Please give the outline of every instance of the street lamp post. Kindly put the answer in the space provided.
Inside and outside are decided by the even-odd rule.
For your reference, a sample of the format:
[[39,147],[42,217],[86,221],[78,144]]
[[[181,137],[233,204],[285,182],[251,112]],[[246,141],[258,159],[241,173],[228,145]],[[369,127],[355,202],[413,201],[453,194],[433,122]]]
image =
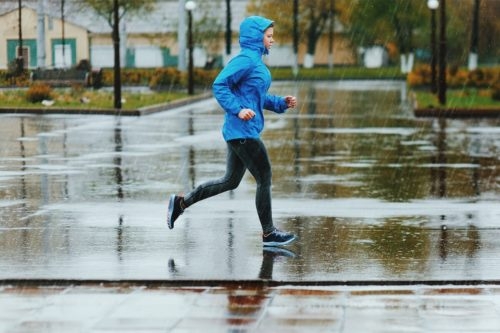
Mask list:
[[298,0],[294,0],[293,3],[293,52],[294,54],[293,65],[292,69],[294,77],[297,77],[299,69],[298,60],[298,54],[299,34],[298,23],[299,8],[299,4]]
[[446,74],[446,0],[440,0],[440,37],[439,60],[439,80],[438,97],[440,105],[443,106],[446,104],[446,91],[447,87]]
[[21,75],[24,69],[23,47],[22,23],[22,0],[18,0],[18,47],[16,61],[16,73],[17,75]]
[[232,41],[232,37],[231,24],[232,20],[231,13],[231,2],[230,0],[226,0],[226,30],[225,34],[226,44],[226,57],[229,59],[231,53]]
[[192,12],[196,7],[196,3],[193,1],[187,1],[185,5],[186,10],[188,15],[188,46],[189,50],[188,63],[188,95],[194,95],[194,89],[193,66],[193,42],[192,19]]
[[431,46],[431,91],[434,95],[437,91],[436,72],[436,54],[437,56],[436,47],[436,10],[439,6],[439,0],[428,0],[427,5],[431,12],[431,38],[430,42]]
[[65,38],[65,17],[64,13],[65,9],[65,0],[61,0],[61,9],[60,7],[61,13],[61,31],[62,51],[62,67],[65,68],[67,67],[65,53],[65,43],[66,45]]

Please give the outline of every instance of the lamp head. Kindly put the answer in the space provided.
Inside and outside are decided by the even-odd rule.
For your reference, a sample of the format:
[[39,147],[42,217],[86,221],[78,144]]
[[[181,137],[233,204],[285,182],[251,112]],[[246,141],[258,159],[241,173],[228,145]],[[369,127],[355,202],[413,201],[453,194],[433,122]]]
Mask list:
[[428,8],[432,10],[434,10],[438,8],[439,6],[439,1],[437,0],[428,0],[427,3]]
[[187,1],[185,4],[185,9],[188,11],[193,11],[196,7],[196,3],[193,1]]

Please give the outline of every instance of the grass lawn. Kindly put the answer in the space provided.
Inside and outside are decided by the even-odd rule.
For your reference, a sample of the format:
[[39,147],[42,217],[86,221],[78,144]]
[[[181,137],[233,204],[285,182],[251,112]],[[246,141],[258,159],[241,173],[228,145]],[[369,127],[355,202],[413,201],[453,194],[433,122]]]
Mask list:
[[[491,98],[491,89],[478,89],[469,88],[465,89],[448,89],[446,95],[446,108],[462,108],[467,109],[482,108],[486,109],[493,108],[500,108],[500,101],[496,101]],[[438,107],[439,103],[437,95],[435,95],[429,92],[421,90],[415,90],[415,96],[418,108]]]
[[[112,109],[114,106],[114,99],[113,92],[108,90],[95,90],[77,89],[53,89],[53,99],[54,103],[51,107],[56,108],[93,109]],[[135,92],[137,93],[123,91],[122,94],[122,109],[128,110],[132,110],[147,106],[166,103],[186,97],[187,93],[170,91],[168,92],[156,92],[146,93]],[[18,89],[16,90],[6,90],[0,91],[0,107],[25,108],[46,108],[40,103],[31,103],[26,100],[26,89]]]

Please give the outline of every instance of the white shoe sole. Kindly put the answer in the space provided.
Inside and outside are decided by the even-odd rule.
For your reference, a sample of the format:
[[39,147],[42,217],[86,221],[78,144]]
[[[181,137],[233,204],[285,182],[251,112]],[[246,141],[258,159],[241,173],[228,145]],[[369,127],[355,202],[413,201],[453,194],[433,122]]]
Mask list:
[[265,247],[280,246],[288,245],[289,244],[296,240],[297,237],[295,235],[294,237],[284,242],[263,242],[263,246]]
[[172,194],[170,197],[169,201],[167,217],[167,224],[169,229],[173,229],[174,227],[174,222],[172,221],[172,217],[174,209],[175,199],[175,194]]

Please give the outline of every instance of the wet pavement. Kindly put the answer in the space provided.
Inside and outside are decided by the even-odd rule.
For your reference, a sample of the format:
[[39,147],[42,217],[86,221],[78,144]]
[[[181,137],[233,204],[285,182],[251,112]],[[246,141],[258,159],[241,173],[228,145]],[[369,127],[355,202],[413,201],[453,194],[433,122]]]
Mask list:
[[335,287],[309,288],[288,286],[255,288],[236,286],[229,287],[147,288],[137,286],[95,286],[46,287],[2,288],[0,295],[0,332],[7,332],[330,332],[344,332],[348,333],[367,332],[381,333],[386,332],[497,332],[500,327],[500,288],[491,286],[457,287],[452,286],[442,287],[417,286],[409,287]]
[[[20,304],[2,317],[5,332],[29,332],[38,322],[53,321],[46,331],[121,331],[127,320],[120,316],[127,312],[133,322],[136,310],[110,311],[117,304],[139,308],[151,297],[160,299],[151,313],[152,327],[142,327],[136,331],[195,331],[208,323],[222,323],[223,330],[288,331],[293,322],[300,332],[299,311],[312,328],[316,322],[311,309],[324,310],[332,322],[317,327],[319,331],[357,332],[365,314],[368,322],[376,319],[380,331],[401,331],[399,318],[409,317],[408,332],[450,331],[438,323],[460,324],[459,316],[486,311],[485,326],[467,326],[461,331],[498,331],[498,286],[500,279],[500,231],[499,178],[500,120],[496,119],[469,119],[463,120],[415,118],[406,96],[404,81],[276,83],[273,91],[298,95],[300,106],[284,115],[268,114],[264,136],[273,166],[273,206],[275,225],[298,234],[299,240],[285,251],[271,253],[262,249],[260,227],[254,205],[255,183],[248,173],[238,189],[191,206],[170,231],[166,226],[166,202],[170,193],[186,192],[202,181],[222,176],[225,165],[225,145],[220,135],[221,113],[213,99],[142,117],[0,114],[0,279],[4,281],[0,296],[2,310],[9,304]],[[256,309],[248,327],[231,324],[230,302],[221,302],[212,315],[194,317],[198,327],[183,326],[198,301],[206,305],[213,298],[230,299],[230,288],[202,286],[229,281],[275,281],[280,285],[267,287],[262,307]],[[35,281],[136,281],[197,282],[196,290],[165,287],[158,289],[136,287],[96,288],[63,283],[58,287],[36,287]],[[80,306],[87,308],[69,329],[63,311],[54,304],[71,304],[73,293],[77,299],[89,299]],[[300,283],[296,288],[306,292],[312,285],[330,296],[326,306],[317,295],[298,300],[288,294],[288,286]],[[365,289],[389,290],[358,299],[352,295]],[[284,325],[269,330],[262,324],[269,315]],[[178,296],[175,315],[164,314],[163,307]],[[463,286],[443,294],[440,290],[448,283]],[[98,315],[89,304],[96,299],[103,302]],[[262,289],[241,288],[242,293],[265,293]],[[272,308],[283,299],[291,301],[283,308]],[[437,327],[427,321],[435,314]],[[15,319],[24,312],[27,321]]]

